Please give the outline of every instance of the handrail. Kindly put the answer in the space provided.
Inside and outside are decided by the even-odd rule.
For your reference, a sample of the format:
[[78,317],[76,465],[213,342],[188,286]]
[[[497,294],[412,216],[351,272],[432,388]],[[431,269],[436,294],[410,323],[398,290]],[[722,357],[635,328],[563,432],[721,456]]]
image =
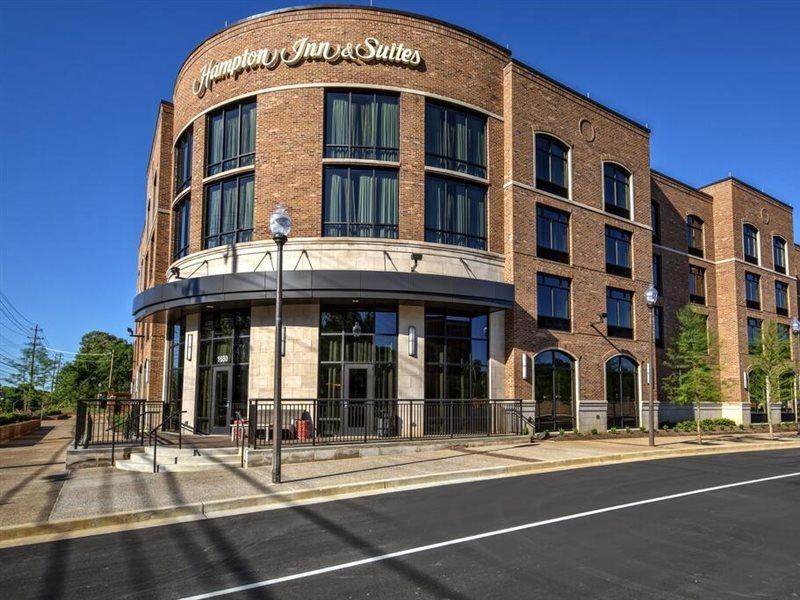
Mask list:
[[[157,434],[158,429],[161,428],[177,414],[182,414],[188,412],[184,410],[175,409],[165,418],[164,418],[160,424],[153,428],[148,433],[148,442],[149,444],[153,434],[156,434],[153,440],[153,472],[158,473],[157,458],[158,437]],[[179,426],[179,449],[182,449],[182,428]]]
[[237,442],[237,448],[239,448],[241,464],[241,467],[244,468],[244,421],[240,412],[241,411],[235,411],[235,415],[238,422],[239,432],[240,441]]
[[[134,417],[141,418],[143,420],[146,413],[146,403],[142,403],[140,406],[142,410],[138,410],[135,412],[131,411],[129,415],[120,422],[106,429],[106,431],[112,431],[112,442],[111,465],[115,467],[115,458],[116,436],[117,430],[121,425],[125,424]],[[143,430],[141,430],[140,439],[143,445]]]

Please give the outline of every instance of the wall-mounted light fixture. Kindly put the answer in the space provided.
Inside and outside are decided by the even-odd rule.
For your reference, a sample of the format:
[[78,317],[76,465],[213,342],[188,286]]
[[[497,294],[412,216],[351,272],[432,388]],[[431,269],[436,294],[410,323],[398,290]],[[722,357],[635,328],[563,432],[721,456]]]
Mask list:
[[174,266],[170,268],[170,274],[176,279],[184,279],[180,274],[180,268],[176,266]]
[[745,390],[749,389],[749,378],[748,373],[747,371],[743,371],[743,378],[744,388]]
[[418,265],[418,262],[422,260],[424,256],[420,253],[412,253],[411,255],[411,259],[413,262],[411,269],[411,272],[415,272]]
[[132,328],[128,327],[127,330],[129,336],[135,338],[143,338],[146,336],[139,334],[135,334]]
[[192,361],[193,349],[193,333],[188,333],[186,340],[186,357],[188,361]]
[[416,328],[413,324],[408,327],[408,352],[409,356],[416,357],[417,355],[417,333]]
[[522,379],[527,380],[529,376],[529,358],[527,353],[522,353]]
[[283,326],[281,332],[281,356],[284,357],[286,356],[286,328],[287,327]]

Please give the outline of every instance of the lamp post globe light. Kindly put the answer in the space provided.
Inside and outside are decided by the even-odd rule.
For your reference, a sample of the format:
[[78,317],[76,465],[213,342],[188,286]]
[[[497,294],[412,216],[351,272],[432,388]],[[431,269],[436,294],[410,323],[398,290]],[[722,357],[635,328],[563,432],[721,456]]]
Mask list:
[[[797,435],[800,436],[800,425],[798,425],[798,393],[800,393],[798,389],[798,370],[796,367],[794,377],[794,413],[795,423],[797,431]],[[800,320],[794,316],[791,321],[790,327],[795,339],[800,339]],[[798,347],[794,353],[795,363],[797,363],[800,352],[800,347]]]
[[650,354],[650,378],[649,410],[648,421],[648,440],[649,446],[655,446],[655,417],[654,413],[655,409],[654,403],[655,385],[655,329],[654,310],[659,297],[658,290],[651,284],[645,292],[645,300],[649,310],[650,318]]
[[291,218],[285,207],[279,204],[270,216],[270,229],[278,250],[276,270],[275,334],[274,373],[273,421],[272,435],[273,441],[272,483],[281,483],[282,410],[281,403],[282,368],[282,285],[283,247],[291,230],[292,222]]

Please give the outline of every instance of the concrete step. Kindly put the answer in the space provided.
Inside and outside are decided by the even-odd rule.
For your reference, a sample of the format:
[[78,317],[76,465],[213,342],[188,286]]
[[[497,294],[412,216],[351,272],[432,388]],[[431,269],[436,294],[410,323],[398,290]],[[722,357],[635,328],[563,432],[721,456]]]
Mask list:
[[[196,456],[214,457],[235,456],[239,456],[239,449],[234,447],[218,448],[185,448],[179,449],[174,446],[163,446],[159,445],[157,452],[159,458],[163,456],[172,458],[176,456],[180,458]],[[152,458],[154,450],[154,446],[145,446],[142,453]]]
[[[194,449],[163,448],[159,446],[157,454],[158,472],[200,471],[227,468],[240,468],[241,460],[236,448],[222,448],[200,449],[196,453]],[[153,447],[145,447],[144,449],[132,452],[129,459],[116,461],[116,467],[122,470],[142,472],[153,472]]]

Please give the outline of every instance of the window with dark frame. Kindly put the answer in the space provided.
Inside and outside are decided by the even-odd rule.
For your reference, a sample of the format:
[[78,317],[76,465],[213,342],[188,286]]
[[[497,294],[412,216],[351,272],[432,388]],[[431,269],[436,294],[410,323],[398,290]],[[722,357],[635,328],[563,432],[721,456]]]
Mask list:
[[688,287],[690,303],[705,305],[705,269],[695,265],[689,265]]
[[773,236],[773,259],[774,271],[785,274],[787,269],[786,258],[786,241],[782,238],[778,236]]
[[255,165],[256,109],[256,100],[250,99],[224,107],[214,112],[210,113],[207,119],[206,151],[206,176],[218,174],[232,169]]
[[489,332],[488,315],[484,313],[473,313],[425,308],[425,399],[484,399],[489,397],[488,378],[488,336]]
[[747,326],[748,348],[749,354],[757,354],[760,352],[762,339],[761,332],[761,326],[762,322],[760,319],[752,318],[747,318]]
[[455,245],[484,250],[486,249],[486,187],[452,178],[429,175],[425,176],[425,241]]
[[374,93],[358,91],[327,91],[325,97],[325,138],[324,157],[330,158],[399,161],[399,96],[382,93]]
[[569,245],[569,213],[555,209],[538,203],[536,208],[537,218],[537,257],[568,264],[570,260]]
[[175,430],[181,421],[179,411],[182,407],[183,385],[184,359],[186,324],[186,318],[182,317],[170,322],[168,330],[167,375],[167,413],[175,415],[167,429]]
[[486,149],[486,118],[476,113],[449,105],[427,100],[425,116],[425,165],[429,166],[464,173],[485,179],[487,174]]
[[630,200],[630,180],[631,174],[621,166],[614,163],[607,162],[603,164],[604,174],[604,203],[606,212],[628,219],[631,219]]
[[659,204],[653,201],[651,204],[651,217],[652,239],[653,244],[660,244],[660,231],[661,227],[660,212],[660,208]]
[[656,347],[663,348],[664,346],[664,334],[663,311],[663,307],[657,305],[653,307],[654,327],[654,342]]
[[700,218],[693,215],[689,215],[686,220],[687,224],[687,239],[688,253],[694,256],[700,257],[704,257],[703,240],[703,222]]
[[653,285],[659,293],[663,293],[662,282],[662,259],[661,255],[657,254],[653,254],[652,275],[652,281]]
[[538,272],[537,277],[537,326],[544,328],[565,331],[569,331],[571,327],[570,310],[570,279]]
[[783,316],[788,316],[789,309],[788,302],[788,284],[781,281],[775,281],[776,314]]
[[546,134],[537,133],[535,136],[536,154],[535,166],[536,170],[536,188],[566,198],[569,194],[569,179],[568,164],[569,148],[559,140]]
[[745,272],[745,284],[746,306],[751,309],[757,310],[761,310],[760,291],[760,275],[750,272]]
[[399,201],[398,171],[390,169],[360,168],[344,166],[325,166],[324,174],[323,237],[356,237],[397,238]]
[[631,262],[631,233],[606,225],[605,234],[606,272],[610,274],[625,277],[630,279],[632,275]]
[[790,328],[789,324],[783,323],[776,323],[776,331],[780,346],[780,355],[787,360],[791,358]]
[[759,263],[758,238],[758,229],[752,225],[748,224],[744,224],[743,229],[743,241],[744,257],[745,261],[758,265]]
[[190,128],[182,134],[175,146],[175,194],[179,193],[191,185],[192,171],[192,160],[193,138],[192,128]]
[[190,214],[190,196],[187,195],[176,205],[173,211],[173,261],[186,256],[189,252]]
[[208,248],[242,242],[252,241],[253,230],[254,174],[249,174],[223,180],[206,185],[205,190],[204,225],[204,248]]
[[615,288],[607,287],[607,332],[608,336],[628,339],[633,339],[633,292]]

